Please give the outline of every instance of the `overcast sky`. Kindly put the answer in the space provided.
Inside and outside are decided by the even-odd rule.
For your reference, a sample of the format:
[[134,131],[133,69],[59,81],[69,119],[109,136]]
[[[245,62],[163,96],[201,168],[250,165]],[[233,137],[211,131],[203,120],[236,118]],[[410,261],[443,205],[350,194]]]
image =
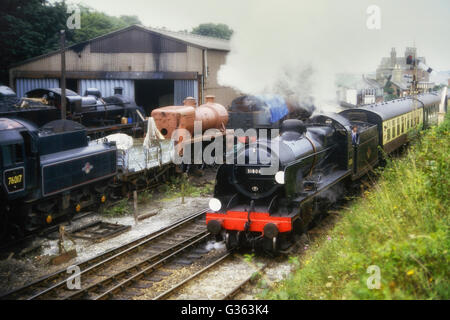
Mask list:
[[[297,9],[299,17],[303,17],[301,13],[313,6],[318,6],[329,3],[339,3],[342,7],[342,12],[348,11],[353,15],[351,19],[343,14],[341,22],[346,23],[349,19],[359,28],[364,29],[368,16],[366,12],[367,7],[372,4],[378,5],[381,10],[381,30],[363,31],[365,40],[359,41],[360,47],[354,49],[364,51],[365,41],[377,44],[375,53],[372,48],[368,53],[368,59],[389,55],[390,48],[396,46],[398,52],[403,53],[405,46],[411,46],[415,43],[419,50],[419,54],[426,56],[428,64],[438,70],[450,70],[450,0],[362,0],[356,1],[317,0],[280,2],[275,0],[145,0],[81,0],[82,3],[111,15],[137,15],[144,25],[155,27],[166,27],[174,31],[189,29],[201,23],[211,22],[228,24],[236,32],[246,32],[254,26],[257,30],[259,22],[263,24],[266,16],[269,23],[274,23],[270,27],[280,32],[285,32],[283,25],[279,26],[276,20],[271,20],[270,15],[279,15],[282,20],[284,12],[288,20],[295,20]],[[311,24],[299,24],[299,28],[317,28],[322,24],[326,24],[329,19],[321,11],[319,16],[311,20]],[[367,66],[358,66],[361,71],[374,70],[379,62],[379,58],[374,61],[367,60]],[[296,26],[295,21],[289,27],[295,30]],[[247,41],[253,41],[250,32]],[[285,49],[289,50],[288,42]],[[75,4],[80,1],[70,1]],[[284,5],[287,11],[282,11]],[[345,37],[340,40],[346,42]],[[348,43],[353,46],[353,42]]]

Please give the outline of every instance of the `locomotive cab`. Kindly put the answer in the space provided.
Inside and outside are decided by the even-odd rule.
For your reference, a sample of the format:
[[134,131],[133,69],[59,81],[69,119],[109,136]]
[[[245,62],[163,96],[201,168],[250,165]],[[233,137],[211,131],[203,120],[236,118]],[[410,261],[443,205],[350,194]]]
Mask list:
[[11,200],[24,197],[29,189],[34,185],[35,179],[33,179],[33,165],[35,162],[35,158],[32,153],[33,149],[33,138],[29,130],[36,129],[32,125],[22,120],[12,119],[6,119],[2,118],[0,121],[0,168],[2,180],[2,198]]
[[3,142],[0,142],[0,165],[2,170],[3,184],[4,191],[10,199],[13,194],[22,193],[25,189],[25,180],[24,145],[20,134],[9,134],[9,138],[5,139],[4,135],[0,134],[0,138]]

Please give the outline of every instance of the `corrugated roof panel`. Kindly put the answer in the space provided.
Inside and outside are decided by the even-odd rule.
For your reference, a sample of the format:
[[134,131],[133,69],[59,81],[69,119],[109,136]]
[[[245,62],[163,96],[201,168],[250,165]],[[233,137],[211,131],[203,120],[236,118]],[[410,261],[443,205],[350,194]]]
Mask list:
[[183,105],[183,101],[185,98],[190,96],[195,98],[198,103],[198,84],[197,80],[174,80],[174,105]]

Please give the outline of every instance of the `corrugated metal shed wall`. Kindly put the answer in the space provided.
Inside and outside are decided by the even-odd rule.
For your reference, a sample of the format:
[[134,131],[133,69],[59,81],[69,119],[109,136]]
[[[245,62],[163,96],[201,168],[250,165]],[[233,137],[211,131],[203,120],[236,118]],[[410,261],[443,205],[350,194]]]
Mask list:
[[185,98],[189,96],[194,97],[197,101],[198,103],[198,84],[197,80],[174,80],[174,105],[182,105]]
[[130,99],[134,100],[134,92],[135,94],[134,81],[132,80],[117,80],[95,79],[91,80],[81,79],[80,82],[80,87],[79,85],[80,90],[79,94],[84,95],[86,89],[91,88],[95,88],[99,89],[103,97],[111,96],[114,95],[114,87],[123,87],[123,95]]
[[16,79],[16,92],[18,97],[23,97],[25,93],[33,89],[40,88],[48,89],[49,88],[58,88],[59,86],[59,79],[49,78],[39,79],[23,78],[20,78]]

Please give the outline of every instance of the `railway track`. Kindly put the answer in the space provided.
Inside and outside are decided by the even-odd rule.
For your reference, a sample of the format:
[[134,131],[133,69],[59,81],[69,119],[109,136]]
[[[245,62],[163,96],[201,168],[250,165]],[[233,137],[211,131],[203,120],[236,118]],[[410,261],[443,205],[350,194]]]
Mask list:
[[[69,221],[64,221],[54,225],[32,232],[24,237],[9,241],[5,243],[0,246],[0,253],[4,253],[10,251],[19,247],[24,244],[33,240],[37,237],[46,237],[53,233],[58,231],[61,225],[66,225]],[[71,221],[72,222],[79,220],[88,216],[92,215],[97,212],[91,211],[87,211],[78,214],[73,217]]]
[[187,284],[195,279],[202,274],[210,270],[214,267],[219,264],[232,255],[232,251],[228,251],[228,252],[214,260],[203,268],[192,275],[186,279],[183,280],[167,290],[153,298],[153,300],[161,300],[166,299],[175,294],[183,287]]
[[[226,294],[226,295],[222,297],[222,300],[233,300],[239,293],[243,291],[246,286],[251,282],[254,276],[253,274],[251,275],[241,282],[233,289]],[[266,263],[257,270],[258,273],[263,272],[264,270],[268,265],[267,263]]]
[[[109,293],[103,297],[101,293],[108,293],[109,288],[116,292],[115,286],[130,278],[134,282],[133,276],[153,270],[160,263],[164,264],[168,260],[205,241],[209,236],[204,221],[205,209],[180,220],[170,226],[135,240],[117,248],[112,249],[100,255],[82,262],[77,265],[80,269],[80,278],[82,286],[81,290],[69,290],[66,283],[69,276],[65,269],[44,277],[4,295],[0,299],[7,300],[59,299],[96,298],[110,297]],[[125,282],[121,287],[127,286],[130,282]]]
[[[228,251],[223,255],[219,257],[203,268],[182,281],[173,286],[162,293],[154,297],[153,300],[160,300],[169,299],[173,296],[177,296],[177,295],[184,287],[188,285],[194,281],[202,274],[208,272],[212,272],[214,268],[219,267],[221,263],[233,258],[234,251]],[[231,300],[239,294],[254,279],[254,274],[255,272],[259,273],[263,271],[268,265],[268,263],[265,263],[261,266],[247,278],[239,283],[219,299],[224,300]]]
[[[162,300],[169,299],[174,296],[176,297],[185,286],[187,286],[194,281],[201,275],[208,272],[212,272],[216,267],[220,268],[220,265],[228,260],[236,258],[234,254],[236,250],[230,250],[221,256],[215,257],[217,258],[201,269],[194,273],[193,273],[188,277],[176,283],[165,291],[153,297],[152,300]],[[262,273],[270,263],[266,261],[258,266],[258,268],[249,276],[240,282],[230,290],[218,299],[225,300],[232,300],[241,293],[245,291],[246,287],[251,286],[254,279],[255,273]],[[280,254],[287,256],[298,248],[300,240],[297,241]],[[240,260],[242,260],[241,256]]]

